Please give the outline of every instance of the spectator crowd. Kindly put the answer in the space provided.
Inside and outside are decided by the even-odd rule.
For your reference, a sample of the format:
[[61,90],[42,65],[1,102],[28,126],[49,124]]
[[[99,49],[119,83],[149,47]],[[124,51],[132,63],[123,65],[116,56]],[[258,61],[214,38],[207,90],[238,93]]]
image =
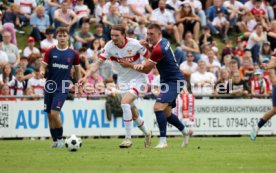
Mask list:
[[[260,64],[269,62],[276,54],[276,0],[108,0],[0,0],[0,96],[7,96],[12,95],[21,96],[25,95],[32,96],[26,99],[33,100],[38,96],[42,96],[45,83],[44,76],[40,76],[40,65],[47,49],[57,45],[55,34],[56,28],[60,26],[67,27],[70,32],[69,46],[78,51],[81,63],[82,71],[84,75],[90,64],[96,61],[102,49],[110,39],[110,29],[112,25],[122,24],[127,30],[126,36],[140,40],[147,40],[147,26],[152,23],[156,23],[161,26],[163,36],[171,42],[174,52],[176,61],[187,82],[188,90],[194,94],[203,95],[218,95],[223,94],[240,95],[251,94],[254,98],[262,95],[271,94],[272,85],[269,79],[269,72],[262,69]],[[119,92],[117,86],[117,75],[110,60],[106,60],[100,70],[89,77],[86,86],[86,94],[95,96],[111,94]],[[155,98],[160,92],[160,77],[157,70],[153,69],[148,75],[148,85],[142,93],[145,98]],[[75,93],[74,68],[71,72],[71,94]],[[10,98],[0,100],[15,100]],[[26,43],[21,43],[23,38]]]

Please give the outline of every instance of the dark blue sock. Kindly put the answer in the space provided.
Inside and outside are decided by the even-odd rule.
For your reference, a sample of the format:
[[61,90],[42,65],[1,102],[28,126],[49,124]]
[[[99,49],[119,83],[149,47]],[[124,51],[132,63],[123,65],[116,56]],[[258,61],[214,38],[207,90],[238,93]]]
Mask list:
[[50,129],[51,136],[54,142],[58,141],[57,140],[56,129]]
[[182,131],[184,128],[184,126],[181,122],[177,116],[172,113],[170,117],[167,118],[167,120],[170,124],[174,126],[180,131]]
[[63,133],[63,127],[59,127],[61,128],[56,128],[57,139],[60,140],[62,139]]
[[258,127],[260,128],[264,126],[263,125],[267,122],[262,118],[261,118],[258,123]]
[[167,121],[166,116],[164,112],[165,111],[156,111],[155,113],[157,121],[159,128],[160,133],[160,137],[166,137],[166,133]]

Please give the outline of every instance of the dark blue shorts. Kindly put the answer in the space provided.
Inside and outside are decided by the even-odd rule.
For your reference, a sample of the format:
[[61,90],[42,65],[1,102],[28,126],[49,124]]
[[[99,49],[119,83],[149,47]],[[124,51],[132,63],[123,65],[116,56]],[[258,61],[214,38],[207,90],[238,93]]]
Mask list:
[[67,97],[67,93],[55,92],[57,93],[45,93],[44,100],[44,111],[48,113],[52,110],[60,111]]
[[[165,93],[166,87],[165,85],[161,85],[161,92],[158,97],[157,96],[156,102],[163,103],[168,103],[173,109],[176,105],[176,99],[182,88],[177,88],[177,82],[168,82],[166,83],[168,87],[167,93],[166,91]],[[181,87],[183,87],[182,85]]]
[[274,108],[276,105],[276,87],[273,87],[272,90],[272,103],[274,104],[272,104]]

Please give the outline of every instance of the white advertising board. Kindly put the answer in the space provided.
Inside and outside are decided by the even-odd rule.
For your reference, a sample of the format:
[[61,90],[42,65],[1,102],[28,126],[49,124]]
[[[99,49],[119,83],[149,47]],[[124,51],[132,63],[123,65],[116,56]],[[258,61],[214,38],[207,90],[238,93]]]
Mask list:
[[[271,108],[271,99],[197,99],[195,102],[195,121],[193,127],[195,135],[248,135],[253,125],[256,125],[258,120],[263,114],[263,113]],[[112,117],[111,121],[107,120],[105,112],[105,100],[93,100],[89,101],[83,100],[76,100],[74,101],[66,101],[60,114],[63,122],[64,130],[64,136],[75,134],[79,136],[115,136],[124,135],[124,130],[122,118]],[[7,137],[45,137],[50,136],[47,115],[43,110],[43,101],[17,101],[15,102],[0,102],[0,138]],[[148,127],[153,130],[154,135],[159,135],[158,127],[153,110],[154,100],[138,100],[136,104]],[[276,118],[272,119],[262,129],[260,134],[264,134],[269,135],[276,134]],[[168,135],[180,135],[181,133],[175,128],[168,124]],[[134,123],[132,133],[134,135],[142,135],[142,133]]]

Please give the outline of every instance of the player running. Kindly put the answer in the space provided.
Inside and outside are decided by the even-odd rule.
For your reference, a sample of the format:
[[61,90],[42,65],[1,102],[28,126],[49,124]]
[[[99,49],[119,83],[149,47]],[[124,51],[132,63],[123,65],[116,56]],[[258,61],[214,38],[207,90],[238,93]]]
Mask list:
[[162,38],[162,35],[160,26],[156,24],[153,24],[148,27],[147,36],[149,43],[154,46],[150,46],[144,41],[142,44],[150,50],[151,54],[150,59],[147,59],[144,63],[135,65],[126,62],[122,62],[123,66],[131,68],[144,73],[148,73],[156,66],[160,74],[161,91],[168,89],[167,92],[161,92],[157,99],[155,104],[154,109],[160,132],[160,143],[154,148],[164,148],[168,147],[166,139],[166,132],[167,122],[168,122],[180,130],[184,136],[184,140],[182,146],[185,147],[188,145],[189,139],[193,132],[185,127],[178,118],[177,116],[172,113],[171,109],[175,107],[177,103],[175,103],[177,96],[183,87],[184,77],[180,71],[179,67],[176,61],[174,54],[171,49],[170,44],[166,39]]
[[275,73],[276,69],[276,51],[274,51],[274,53],[271,58],[271,61],[267,64],[263,64],[263,66],[265,70],[269,69],[269,74],[270,80],[272,83],[272,88],[273,86],[272,93],[272,106],[271,110],[267,111],[264,115],[259,121],[256,127],[253,127],[253,128],[250,134],[250,138],[253,142],[255,140],[260,130],[265,124],[265,123],[273,117],[276,113],[276,77]]
[[81,78],[80,60],[78,54],[72,49],[68,48],[69,32],[66,27],[61,27],[56,30],[57,35],[58,45],[46,51],[45,56],[42,62],[40,73],[43,77],[47,69],[46,82],[44,90],[44,111],[48,113],[48,117],[51,136],[52,136],[53,142],[52,148],[63,148],[64,146],[63,139],[62,141],[63,131],[62,122],[59,114],[68,94],[69,90],[70,70],[74,64],[77,76],[77,80]]
[[83,84],[90,75],[96,72],[106,59],[110,59],[113,63],[115,67],[118,72],[118,84],[123,96],[121,101],[121,105],[123,112],[123,116],[125,128],[126,135],[124,141],[118,146],[121,148],[127,148],[131,147],[132,143],[131,138],[132,120],[134,120],[139,128],[145,136],[145,147],[149,147],[150,143],[151,133],[147,128],[142,117],[140,117],[137,109],[133,102],[139,96],[139,92],[143,91],[144,88],[147,84],[146,75],[129,68],[125,68],[120,65],[119,61],[127,61],[132,64],[139,64],[144,60],[139,56],[141,55],[146,58],[149,58],[149,52],[136,39],[126,38],[125,29],[122,25],[114,25],[111,29],[111,38],[112,40],[107,43],[101,53],[98,60],[94,64],[93,63],[83,79],[81,79],[80,84]]

